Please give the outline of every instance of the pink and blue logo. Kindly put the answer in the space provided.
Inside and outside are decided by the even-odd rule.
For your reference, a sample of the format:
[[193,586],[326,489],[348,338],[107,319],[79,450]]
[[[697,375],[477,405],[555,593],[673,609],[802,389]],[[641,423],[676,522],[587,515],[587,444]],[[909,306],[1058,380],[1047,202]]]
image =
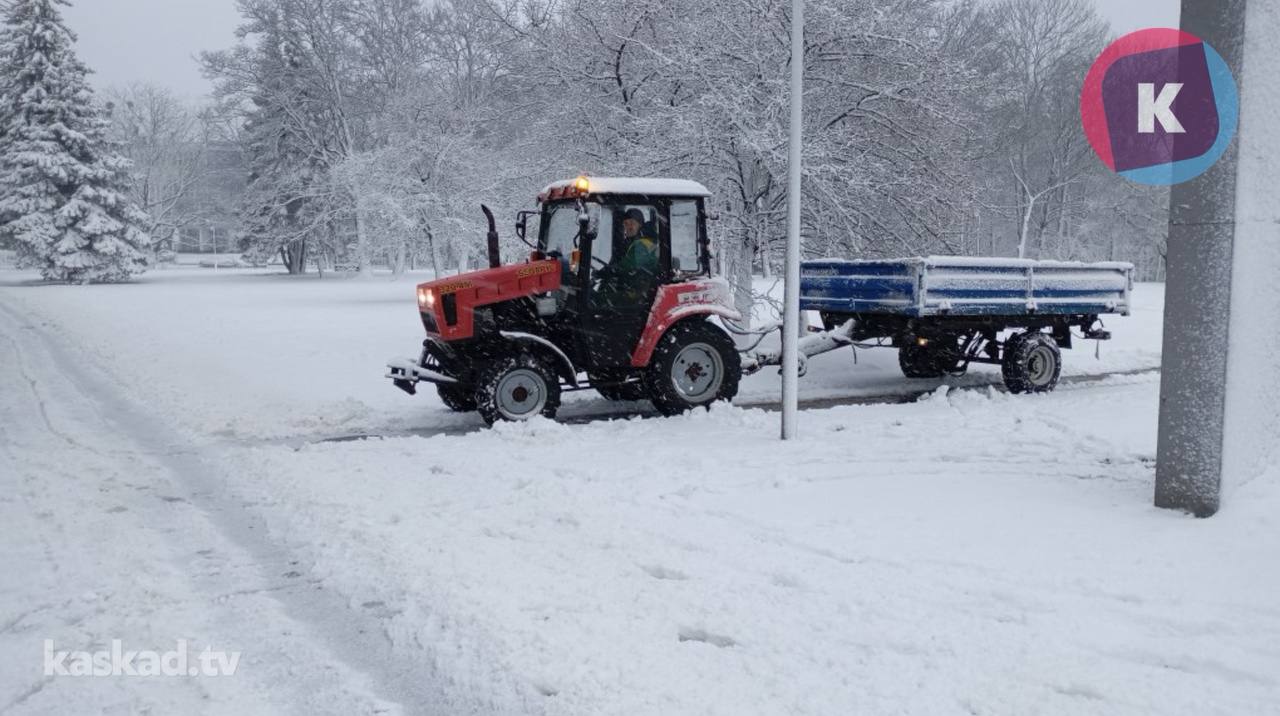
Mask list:
[[1187,181],[1205,172],[1224,154],[1235,134],[1239,113],[1239,97],[1233,74],[1222,57],[1209,45],[1194,35],[1176,29],[1152,28],[1128,34],[1115,41],[1097,59],[1087,75],[1081,97],[1081,115],[1086,137],[1101,160],[1113,171],[1133,181],[1151,185],[1169,185]]

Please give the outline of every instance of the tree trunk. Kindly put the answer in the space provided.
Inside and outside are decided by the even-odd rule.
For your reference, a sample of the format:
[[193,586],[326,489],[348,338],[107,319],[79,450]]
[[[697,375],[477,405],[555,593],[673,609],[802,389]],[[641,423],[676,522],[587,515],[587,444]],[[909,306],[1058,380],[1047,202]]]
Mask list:
[[1032,215],[1035,203],[1034,197],[1028,200],[1023,218],[1018,249],[1018,259],[1025,259]]
[[752,320],[752,311],[754,303],[752,292],[752,269],[755,253],[754,243],[747,231],[743,230],[739,241],[735,242],[735,254],[730,261],[731,269],[730,282],[734,291],[734,301],[735,307],[742,315],[742,325],[745,329],[750,327]]
[[434,238],[433,231],[427,230],[427,236],[431,259],[431,267],[434,275],[437,279],[441,277],[441,260],[439,254],[439,248]]
[[397,245],[393,259],[393,276],[400,277],[405,273],[407,260],[407,245],[402,241]]
[[304,240],[288,243],[280,249],[281,257],[287,271],[291,275],[300,275],[304,274],[306,269],[307,247],[307,242]]
[[372,258],[371,251],[372,249],[365,216],[364,199],[357,193],[355,204],[356,204],[355,219],[357,234],[357,257],[360,277],[369,278],[373,276]]

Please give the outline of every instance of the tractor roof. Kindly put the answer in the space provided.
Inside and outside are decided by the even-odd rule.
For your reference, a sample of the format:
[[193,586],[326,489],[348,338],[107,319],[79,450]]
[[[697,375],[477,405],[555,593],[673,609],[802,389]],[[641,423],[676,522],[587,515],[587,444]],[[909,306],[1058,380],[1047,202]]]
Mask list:
[[693,197],[711,197],[711,192],[700,183],[683,179],[636,177],[580,177],[553,183],[542,190],[542,196],[550,195],[552,191],[573,188],[580,191],[584,180],[588,187],[585,192],[589,194],[615,194]]

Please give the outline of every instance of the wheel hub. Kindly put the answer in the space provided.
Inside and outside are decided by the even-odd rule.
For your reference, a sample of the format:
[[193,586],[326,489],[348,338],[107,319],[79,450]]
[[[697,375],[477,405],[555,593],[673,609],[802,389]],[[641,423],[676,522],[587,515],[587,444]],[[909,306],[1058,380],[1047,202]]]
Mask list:
[[691,381],[695,382],[699,380],[705,372],[702,364],[694,362],[690,364],[688,368],[685,372],[687,378]]
[[693,343],[682,349],[677,355],[672,367],[672,380],[674,388],[685,399],[691,402],[705,402],[712,399],[719,393],[724,373],[723,361],[718,351],[704,343]]
[[546,404],[547,393],[542,376],[532,370],[522,368],[511,372],[502,378],[497,390],[497,407],[506,418],[516,420],[528,418],[542,411]]
[[1033,351],[1028,360],[1028,372],[1030,380],[1034,385],[1041,386],[1046,384],[1052,379],[1052,366],[1053,362],[1048,349],[1041,347]]

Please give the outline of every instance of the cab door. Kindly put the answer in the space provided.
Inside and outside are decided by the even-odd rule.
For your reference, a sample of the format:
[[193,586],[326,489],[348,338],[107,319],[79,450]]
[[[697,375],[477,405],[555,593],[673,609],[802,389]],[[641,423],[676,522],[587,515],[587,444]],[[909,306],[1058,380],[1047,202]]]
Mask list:
[[[640,198],[635,201],[621,201],[601,205],[595,235],[589,249],[589,269],[578,341],[579,352],[587,369],[630,367],[632,354],[646,325],[659,286],[669,267],[669,222],[666,203]],[[658,252],[657,265],[653,271],[624,271],[620,263],[630,244],[624,235],[622,217],[633,208],[646,216],[640,235],[656,241]]]

